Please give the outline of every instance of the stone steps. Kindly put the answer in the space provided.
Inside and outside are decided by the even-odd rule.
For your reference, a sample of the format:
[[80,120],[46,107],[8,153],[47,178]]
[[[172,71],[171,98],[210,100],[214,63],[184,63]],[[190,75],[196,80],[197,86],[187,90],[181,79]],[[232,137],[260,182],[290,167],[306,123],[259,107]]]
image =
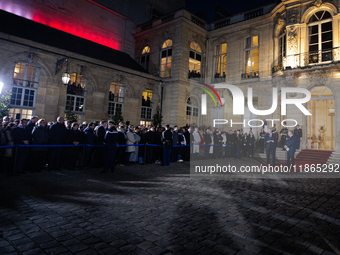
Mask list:
[[333,152],[330,156],[327,162],[327,164],[340,164],[340,152]]
[[[280,148],[277,148],[276,151],[276,159],[282,161],[286,161],[286,151],[284,151]],[[255,153],[254,156],[255,157],[262,159],[266,159],[266,153]],[[299,154],[301,150],[296,150],[295,157]]]

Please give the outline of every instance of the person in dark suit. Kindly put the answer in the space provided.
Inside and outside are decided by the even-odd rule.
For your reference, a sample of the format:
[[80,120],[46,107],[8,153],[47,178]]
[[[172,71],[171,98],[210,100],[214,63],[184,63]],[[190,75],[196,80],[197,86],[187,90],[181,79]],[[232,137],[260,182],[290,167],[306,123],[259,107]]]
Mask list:
[[113,121],[109,121],[108,125],[109,129],[106,133],[104,137],[105,147],[105,161],[104,168],[102,172],[102,173],[113,172],[114,172],[115,164],[115,154],[117,145],[118,137],[118,132],[114,126],[114,122]]
[[[31,138],[31,134],[29,129],[26,129],[27,125],[27,119],[22,119],[19,126],[14,128],[12,133],[13,135],[13,140],[16,146],[17,145],[29,145],[30,140]],[[16,170],[15,168],[16,173],[25,173],[25,163],[30,152],[30,148],[24,147],[20,147],[19,149],[18,147],[17,159]]]
[[[95,136],[94,133],[95,123],[93,122],[92,121],[84,131],[85,137],[85,144],[92,145],[94,145]],[[84,161],[85,168],[88,168],[92,163],[92,156],[93,148],[88,146],[86,146],[85,149],[85,163]]]
[[[150,164],[155,162],[155,147],[151,146],[147,146],[146,149],[146,161],[149,165]],[[153,146],[156,142],[156,135],[154,127],[151,127],[147,132],[145,135],[147,145],[148,144],[153,144]]]
[[209,156],[209,151],[211,146],[207,146],[212,143],[212,140],[210,134],[210,129],[207,129],[205,134],[203,135],[205,140],[205,146],[204,153],[206,160]]
[[268,129],[268,132],[265,137],[264,141],[266,149],[267,167],[269,164],[270,154],[272,158],[272,166],[275,166],[275,154],[276,150],[277,138],[276,134],[272,133],[272,130],[270,129]]
[[[45,119],[41,119],[37,121],[37,126],[34,127],[32,133],[32,144],[35,145],[47,145],[48,143],[49,136],[48,131],[45,126],[46,126],[46,121]],[[43,168],[45,164],[45,161],[47,153],[47,148],[41,147],[33,147],[31,151],[32,162],[34,163],[35,168],[31,168],[31,171],[38,172],[40,172]]]
[[250,157],[253,157],[254,153],[255,138],[253,134],[253,132],[250,132],[249,136],[248,137],[248,154],[249,152],[248,156]]
[[[67,144],[70,145],[75,145],[75,146],[82,143],[84,139],[83,138],[84,133],[79,130],[79,126],[78,124],[74,122],[71,126],[71,130],[67,130]],[[66,158],[66,163],[67,161],[66,168],[69,170],[75,169],[77,160],[79,157],[79,152],[83,149],[79,147],[69,147],[65,149],[67,150]]]
[[163,153],[163,166],[170,165],[170,156],[172,144],[172,138],[173,140],[172,134],[169,127],[169,124],[166,124],[165,127],[166,130],[163,132],[162,136],[163,146],[164,144]]
[[[119,146],[116,153],[116,157],[117,165],[122,166],[125,162],[125,153],[126,147],[124,146],[120,147]],[[123,125],[120,125],[118,129],[118,136],[117,141],[118,145],[126,145],[126,138],[124,132],[125,129]]]
[[[174,126],[172,133],[173,137],[173,144],[174,146],[179,145],[178,136],[178,126]],[[177,160],[177,153],[178,155],[177,151],[178,151],[177,147],[173,148],[172,147],[171,154],[171,160],[172,162],[176,162]]]
[[229,132],[227,136],[227,157],[232,157],[234,155],[235,147],[235,138],[236,138],[232,130],[229,130]]
[[[107,122],[108,121],[102,120],[100,123],[100,125],[96,126],[94,130],[94,141],[95,145],[103,145],[104,143],[104,138],[106,134]],[[105,151],[103,147],[98,147],[94,149],[94,161],[93,163],[95,167],[103,167]]]
[[[186,142],[186,145],[190,145],[192,146],[193,139],[192,136],[191,127],[188,127],[188,128],[183,134],[185,138]],[[186,147],[184,147],[184,161],[190,161],[190,148],[192,147],[188,146]]]
[[[292,168],[290,167],[294,167],[295,163],[295,159],[294,157],[296,149],[298,145],[299,139],[293,135],[293,131],[289,131],[288,134],[284,148],[287,150],[287,167]],[[291,163],[293,164],[290,164]]]
[[234,158],[241,159],[242,151],[242,146],[243,138],[240,132],[240,130],[237,130],[235,139],[236,153],[236,157]]
[[[62,117],[58,117],[56,122],[52,125],[50,126],[49,131],[50,144],[55,145],[63,145],[65,142],[67,134],[67,132],[66,128],[64,124],[64,118]],[[48,165],[50,170],[59,170],[60,163],[61,161],[61,157],[63,148],[61,147],[55,147],[50,149],[50,158],[49,163]]]
[[246,132],[242,137],[242,147],[241,145],[242,151],[242,155],[245,157],[249,156],[248,155],[249,146],[248,141],[248,136]]
[[297,149],[301,148],[300,147],[300,142],[302,138],[302,128],[301,130],[299,125],[297,125],[295,130],[294,131],[294,136],[298,139],[297,144],[296,150]]

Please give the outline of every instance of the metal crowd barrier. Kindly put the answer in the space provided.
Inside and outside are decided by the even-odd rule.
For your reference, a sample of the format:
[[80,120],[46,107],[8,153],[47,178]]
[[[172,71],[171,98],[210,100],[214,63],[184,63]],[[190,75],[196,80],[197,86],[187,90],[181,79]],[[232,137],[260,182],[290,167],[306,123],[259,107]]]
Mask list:
[[[12,145],[0,146],[0,149],[13,148],[15,148],[13,174],[15,173],[16,165],[17,162],[18,148],[31,148],[40,147],[51,148],[62,147],[60,148],[67,147],[83,147],[83,154],[82,169],[84,168],[85,156],[85,147],[104,147],[107,145],[97,145],[83,144],[79,144],[77,145]],[[154,147],[163,147],[163,145],[153,144],[130,144],[126,145],[116,145],[116,147],[140,146],[145,146],[144,157],[145,159],[146,155],[146,148],[147,146]],[[218,146],[225,147],[223,146],[231,147],[235,147],[227,144],[202,144],[192,143],[192,145],[206,146]],[[174,145],[173,148],[186,147],[190,147],[191,145]]]

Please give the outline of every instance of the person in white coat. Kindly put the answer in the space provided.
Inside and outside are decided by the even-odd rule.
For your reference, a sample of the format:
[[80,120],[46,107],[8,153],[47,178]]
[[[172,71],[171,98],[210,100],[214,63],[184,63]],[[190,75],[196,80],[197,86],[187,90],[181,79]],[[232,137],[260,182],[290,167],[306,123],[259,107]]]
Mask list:
[[[138,146],[135,146],[135,151],[131,153],[130,158],[130,160],[128,161],[136,163],[138,162],[138,158],[139,148]],[[136,142],[136,145],[140,143],[141,137],[139,135],[139,130],[136,126],[134,129],[134,138]]]
[[135,141],[133,130],[135,128],[131,125],[129,125],[128,128],[128,130],[126,134],[127,138],[127,142],[126,144],[128,145],[126,149],[126,162],[129,166],[130,163],[129,160],[132,153],[133,152],[135,152],[135,146],[130,146],[136,143],[136,139]]
[[193,135],[194,140],[193,149],[192,154],[193,152],[193,158],[194,160],[198,158],[197,157],[199,152],[199,145],[201,141],[200,135],[198,131],[198,128],[196,127],[194,132]]

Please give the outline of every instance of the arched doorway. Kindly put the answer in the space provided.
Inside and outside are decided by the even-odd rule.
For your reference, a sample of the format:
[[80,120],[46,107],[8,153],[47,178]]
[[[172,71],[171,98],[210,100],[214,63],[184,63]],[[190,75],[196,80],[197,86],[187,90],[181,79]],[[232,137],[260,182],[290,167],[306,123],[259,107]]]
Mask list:
[[192,125],[193,124],[199,126],[199,102],[197,97],[192,95],[187,99],[186,118],[186,124]]
[[307,108],[312,115],[307,117],[307,145],[309,149],[326,150],[335,150],[335,123],[334,118],[335,114],[334,95],[330,88],[323,86],[318,86],[311,89],[311,100],[307,104]]

